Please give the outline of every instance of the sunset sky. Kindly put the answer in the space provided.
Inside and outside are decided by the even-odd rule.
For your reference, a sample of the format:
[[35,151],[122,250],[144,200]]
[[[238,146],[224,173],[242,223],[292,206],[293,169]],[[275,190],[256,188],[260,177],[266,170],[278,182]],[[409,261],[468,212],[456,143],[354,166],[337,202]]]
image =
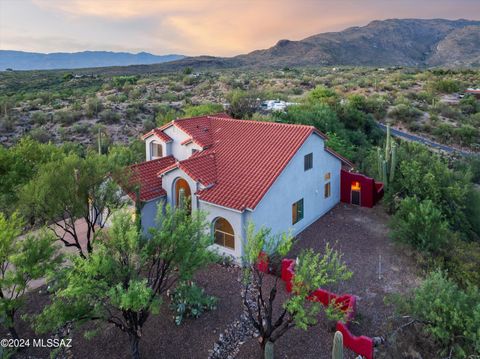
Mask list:
[[297,0],[293,1],[275,0],[189,0],[170,1],[138,0],[0,0],[0,49],[19,50],[41,52],[70,52],[88,50],[103,50],[136,52],[145,51],[157,54],[175,53],[189,55],[204,55],[230,56],[272,46],[280,39],[298,40],[321,32],[341,30],[348,27],[366,25],[370,20],[392,18],[445,18],[452,19],[465,18],[475,20],[480,19],[480,0]]

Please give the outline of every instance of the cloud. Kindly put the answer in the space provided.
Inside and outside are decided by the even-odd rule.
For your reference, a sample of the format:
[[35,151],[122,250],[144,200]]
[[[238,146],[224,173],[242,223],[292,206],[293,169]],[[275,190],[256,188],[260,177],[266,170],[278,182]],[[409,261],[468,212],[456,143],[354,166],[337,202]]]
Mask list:
[[[476,11],[480,14],[480,0],[425,0],[419,4],[418,0],[242,0],[50,0],[1,1],[3,7],[0,16],[0,46],[4,48],[15,45],[25,47],[33,42],[37,50],[42,48],[54,51],[77,48],[85,44],[85,49],[97,49],[116,50],[123,49],[127,50],[140,49],[156,53],[180,53],[190,55],[203,54],[229,56],[269,47],[281,39],[299,40],[324,31],[337,31],[355,25],[364,25],[372,20],[393,17],[467,17]],[[30,38],[18,39],[19,34]]]

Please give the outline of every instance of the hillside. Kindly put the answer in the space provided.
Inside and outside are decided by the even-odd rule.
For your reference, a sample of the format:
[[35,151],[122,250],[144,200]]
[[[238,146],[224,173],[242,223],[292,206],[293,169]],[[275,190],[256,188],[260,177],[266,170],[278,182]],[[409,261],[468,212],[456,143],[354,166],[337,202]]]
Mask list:
[[0,50],[0,72],[7,69],[22,70],[39,70],[64,69],[85,68],[115,66],[123,66],[143,64],[150,64],[161,63],[180,59],[185,56],[180,55],[166,55],[160,56],[142,52],[135,54],[123,52],[95,51],[87,51],[71,53],[49,53],[49,54],[29,52],[4,50]]
[[331,32],[314,35],[300,41],[280,40],[272,47],[229,58],[211,57],[190,57],[177,61],[140,68],[131,68],[126,71],[140,72],[144,71],[148,72],[169,71],[188,66],[198,69],[207,68],[267,67],[322,66],[346,65],[351,66],[407,66],[420,67],[427,66],[450,67],[465,67],[478,66],[478,58],[480,57],[479,32],[480,21],[434,19],[430,20],[418,19],[391,19],[382,21],[374,21],[363,27],[354,27],[338,32]]

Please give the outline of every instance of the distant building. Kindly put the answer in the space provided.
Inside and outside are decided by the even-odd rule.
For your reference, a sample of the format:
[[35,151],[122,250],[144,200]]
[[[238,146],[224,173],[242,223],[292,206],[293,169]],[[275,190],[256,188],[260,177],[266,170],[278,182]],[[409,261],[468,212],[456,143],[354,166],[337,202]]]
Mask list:
[[288,106],[294,105],[297,103],[288,102],[281,100],[276,99],[278,100],[267,100],[261,103],[261,109],[265,111],[281,111],[285,110]]
[[480,88],[467,88],[469,89],[465,90],[465,94],[471,94],[477,98],[478,99],[480,99]]

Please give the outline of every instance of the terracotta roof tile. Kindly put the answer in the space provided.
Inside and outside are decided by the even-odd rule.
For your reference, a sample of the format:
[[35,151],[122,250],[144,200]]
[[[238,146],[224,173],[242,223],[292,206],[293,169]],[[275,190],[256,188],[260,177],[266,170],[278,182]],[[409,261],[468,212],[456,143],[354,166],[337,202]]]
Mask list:
[[[162,186],[162,179],[156,174],[163,169],[175,163],[175,158],[172,156],[162,158],[137,164],[128,167],[130,172],[129,187],[139,185],[140,187],[140,201],[148,201],[158,197],[166,195],[166,193]],[[135,200],[136,195],[135,192],[128,192],[129,197]]]
[[[181,169],[191,177],[209,188],[201,190],[197,193],[201,200],[237,210],[254,209],[300,147],[311,134],[315,133],[325,139],[325,135],[311,126],[285,124],[233,119],[224,114],[209,116],[201,116],[193,118],[176,120],[156,130],[161,131],[173,125],[185,132],[191,140],[201,146],[204,150],[193,155],[184,161],[172,162],[158,170],[154,170],[154,175],[159,175],[177,167]],[[329,149],[328,151],[344,162],[348,161]]]
[[171,137],[166,134],[161,130],[159,128],[155,128],[142,136],[142,140],[143,140],[153,135],[157,136],[160,140],[166,143],[173,141]]

